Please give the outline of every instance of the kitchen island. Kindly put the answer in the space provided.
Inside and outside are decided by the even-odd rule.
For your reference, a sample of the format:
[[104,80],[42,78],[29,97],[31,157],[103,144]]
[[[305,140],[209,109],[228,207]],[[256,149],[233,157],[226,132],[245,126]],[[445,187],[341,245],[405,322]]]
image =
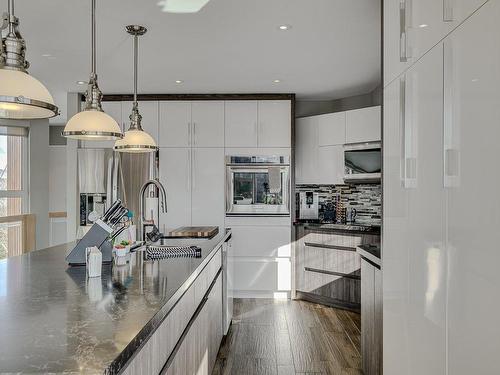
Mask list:
[[[202,308],[212,294],[222,300],[221,246],[231,235],[231,231],[225,231],[210,239],[169,239],[166,244],[176,246],[195,245],[201,247],[201,258],[178,258],[155,261],[143,261],[143,251],[131,253],[127,263],[119,266],[103,265],[102,277],[90,279],[86,277],[85,267],[68,267],[64,257],[74,243],[57,246],[0,261],[0,318],[3,326],[0,332],[0,373],[50,373],[115,374],[122,373],[133,374],[138,369],[143,373],[170,373],[169,367],[181,365],[175,354],[184,348],[183,341],[196,316],[203,314]],[[222,339],[222,322],[217,326],[216,339],[211,350],[215,350],[216,341]],[[213,303],[220,310],[213,313],[222,318],[222,304]]]

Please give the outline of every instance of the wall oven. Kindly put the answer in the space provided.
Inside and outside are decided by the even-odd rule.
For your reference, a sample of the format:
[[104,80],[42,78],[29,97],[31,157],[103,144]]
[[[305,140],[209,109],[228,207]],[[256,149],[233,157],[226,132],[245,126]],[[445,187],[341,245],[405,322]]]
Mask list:
[[247,216],[251,215],[272,216],[278,215],[285,216],[290,216],[290,156],[226,156],[226,216]]
[[344,163],[345,171],[344,182],[348,183],[365,182],[380,182],[381,178],[381,142],[369,142],[367,143],[348,144],[344,145]]

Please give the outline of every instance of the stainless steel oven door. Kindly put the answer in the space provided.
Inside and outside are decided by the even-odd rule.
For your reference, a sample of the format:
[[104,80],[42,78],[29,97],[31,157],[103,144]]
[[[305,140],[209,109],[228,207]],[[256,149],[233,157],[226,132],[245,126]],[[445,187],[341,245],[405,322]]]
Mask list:
[[270,216],[279,215],[286,216],[290,215],[290,177],[289,173],[290,169],[290,165],[274,164],[267,164],[241,165],[229,164],[226,168],[226,215],[238,215],[242,216],[255,215]]

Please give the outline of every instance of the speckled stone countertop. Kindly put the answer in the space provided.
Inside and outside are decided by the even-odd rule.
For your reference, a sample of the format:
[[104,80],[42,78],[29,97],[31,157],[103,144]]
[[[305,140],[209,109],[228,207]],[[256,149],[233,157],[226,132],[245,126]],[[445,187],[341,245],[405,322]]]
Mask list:
[[168,245],[198,245],[202,250],[202,258],[181,258],[156,261],[143,261],[141,252],[132,253],[128,264],[120,266],[103,265],[102,278],[87,279],[85,267],[68,267],[65,261],[65,255],[72,243],[37,251],[0,261],[0,373],[32,374],[38,373],[91,374],[114,374],[119,372],[136,351],[158,326],[218,248],[231,235],[229,230],[211,239],[168,239]]

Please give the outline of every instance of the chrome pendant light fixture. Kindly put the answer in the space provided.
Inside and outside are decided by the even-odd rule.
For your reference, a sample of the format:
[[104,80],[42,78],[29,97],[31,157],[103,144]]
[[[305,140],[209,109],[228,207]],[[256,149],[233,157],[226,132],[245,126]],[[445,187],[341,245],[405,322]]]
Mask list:
[[142,117],[139,112],[137,98],[138,65],[138,37],[144,35],[147,31],[146,27],[135,25],[130,25],[126,27],[126,31],[133,36],[134,64],[134,98],[132,112],[129,117],[130,121],[130,127],[125,133],[124,138],[116,141],[114,148],[118,152],[138,153],[153,152],[158,148],[154,139],[148,133],[143,130],[141,125]]
[[[14,14],[14,0],[8,0],[8,12],[3,14],[3,20],[0,26],[0,118],[5,119],[28,120],[49,118],[58,115],[58,108],[55,106],[53,98],[45,86],[39,81],[28,74],[29,63],[25,59],[26,44],[18,29],[19,23],[18,19]],[[1,34],[7,28],[7,34],[4,38]]]
[[87,90],[84,110],[78,113],[71,118],[66,125],[62,135],[68,138],[83,140],[115,140],[123,137],[120,127],[114,119],[103,111],[101,103],[102,97],[102,93],[98,87],[96,69],[96,0],[91,0],[91,61],[91,72]]

